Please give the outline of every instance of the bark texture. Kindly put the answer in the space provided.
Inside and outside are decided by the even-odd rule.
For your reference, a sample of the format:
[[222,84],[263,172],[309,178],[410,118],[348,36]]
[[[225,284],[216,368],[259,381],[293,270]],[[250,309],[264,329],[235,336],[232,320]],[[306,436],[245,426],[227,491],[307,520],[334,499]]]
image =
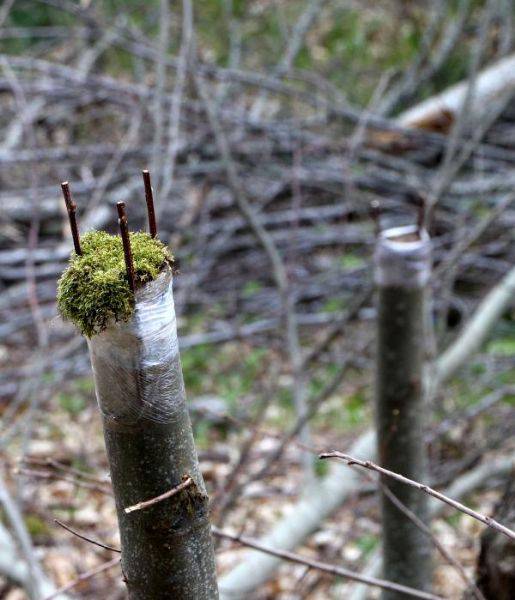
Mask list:
[[[425,289],[430,269],[430,244],[426,234],[421,237],[409,228],[386,230],[379,238],[376,253],[376,279],[378,290],[378,323],[376,391],[376,418],[379,462],[381,466],[421,482],[427,479],[426,455],[424,441],[424,426],[426,415],[422,382],[423,370],[425,307],[424,303]],[[427,591],[431,590],[431,542],[383,493],[382,500],[383,554],[383,576],[392,581]],[[424,522],[428,522],[428,497],[418,490],[384,477],[383,483],[413,512]],[[385,590],[381,593],[383,600],[398,600],[406,596]]]
[[[116,503],[122,545],[122,569],[131,600],[162,599],[206,600],[218,598],[213,547],[208,516],[209,506],[204,484],[199,468],[187,409],[177,340],[171,272],[167,271],[136,292],[135,312],[129,323],[116,323],[90,340],[89,345],[98,402],[103,416],[104,433]],[[189,475],[194,483],[177,494],[153,505],[127,514],[124,509],[141,501],[152,499],[175,487]]]

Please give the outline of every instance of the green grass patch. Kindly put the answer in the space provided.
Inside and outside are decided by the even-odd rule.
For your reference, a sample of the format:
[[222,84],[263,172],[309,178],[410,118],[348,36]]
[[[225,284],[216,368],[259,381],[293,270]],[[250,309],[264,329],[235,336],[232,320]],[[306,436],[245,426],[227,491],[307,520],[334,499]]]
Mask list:
[[351,270],[361,268],[365,266],[367,262],[364,258],[356,254],[350,253],[345,253],[340,257],[339,262],[342,268],[346,270]]
[[336,429],[343,431],[348,431],[365,424],[370,419],[370,407],[366,397],[364,389],[358,389],[354,393],[347,395],[337,395],[322,406],[314,420],[316,427]]
[[333,297],[328,299],[323,303],[322,310],[324,312],[332,313],[336,313],[341,311],[345,309],[347,305],[346,299],[339,297]]
[[356,545],[361,552],[363,558],[367,558],[377,547],[380,539],[376,536],[371,534],[365,534],[356,540]]
[[27,514],[24,519],[27,530],[31,537],[38,539],[45,538],[50,535],[51,532],[46,521],[41,518],[37,515],[33,514]]
[[494,355],[506,357],[515,357],[515,336],[511,336],[491,341],[487,346],[487,352]]
[[322,460],[314,458],[314,467],[315,475],[320,478],[326,477],[325,476],[329,474],[330,464],[329,466],[330,461],[326,460]]
[[244,286],[242,292],[243,297],[247,298],[251,297],[262,289],[262,284],[258,281],[248,281]]
[[76,415],[82,412],[86,406],[86,402],[85,398],[79,395],[75,394],[63,393],[58,394],[58,402],[61,408],[72,415]]
[[215,394],[225,399],[229,407],[235,407],[240,398],[250,393],[266,368],[266,362],[267,352],[265,348],[243,348],[238,345],[231,345],[222,346],[202,345],[187,349],[181,353],[181,359],[185,384],[188,395],[193,396],[208,394]]

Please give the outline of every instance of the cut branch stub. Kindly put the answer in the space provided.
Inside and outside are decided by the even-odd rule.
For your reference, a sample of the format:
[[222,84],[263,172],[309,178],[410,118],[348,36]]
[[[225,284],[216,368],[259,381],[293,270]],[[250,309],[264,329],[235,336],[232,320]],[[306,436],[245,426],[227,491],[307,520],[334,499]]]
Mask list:
[[71,196],[71,192],[69,187],[69,183],[66,181],[61,183],[61,186],[67,210],[74,246],[75,251],[77,255],[82,255],[82,252],[80,244],[80,239],[76,216],[76,205],[73,201]]
[[134,267],[130,242],[127,218],[126,215],[124,202],[118,202],[117,207],[119,219],[118,220],[123,244],[125,263],[129,287],[133,293],[135,290],[135,282]]
[[157,226],[155,214],[154,204],[153,191],[151,183],[150,174],[148,170],[143,170],[142,174],[144,182],[145,191],[145,195],[147,207],[149,230],[151,237],[155,238],[157,235]]

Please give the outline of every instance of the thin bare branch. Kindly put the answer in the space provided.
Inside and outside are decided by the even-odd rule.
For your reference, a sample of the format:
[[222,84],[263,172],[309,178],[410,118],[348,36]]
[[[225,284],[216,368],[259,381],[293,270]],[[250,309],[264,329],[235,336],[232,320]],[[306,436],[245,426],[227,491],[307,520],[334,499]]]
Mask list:
[[118,553],[121,553],[121,550],[105,544],[97,540],[88,537],[83,534],[81,534],[62,522],[57,519],[54,519],[54,522],[58,525],[63,528],[70,533],[79,538],[92,544],[107,550]]
[[216,527],[212,527],[213,534],[218,537],[231,540],[264,553],[269,554],[288,561],[304,565],[308,567],[332,574],[332,575],[342,577],[376,587],[405,594],[409,596],[429,600],[443,600],[442,597],[426,592],[385,580],[365,576],[354,572],[342,567],[328,564],[284,550],[277,550],[263,544],[258,541],[248,537],[227,532]]
[[140,502],[134,505],[124,508],[125,513],[130,513],[141,510],[154,505],[164,500],[172,497],[183,490],[189,487],[193,482],[192,478],[188,476],[179,484],[173,488],[162,494],[158,496],[148,500]]
[[118,220],[123,246],[127,277],[130,290],[134,293],[135,289],[135,279],[134,266],[131,247],[127,218],[125,210],[125,202],[118,202],[117,207],[119,219]]
[[150,174],[148,170],[143,170],[142,174],[144,182],[145,194],[147,209],[148,220],[149,228],[149,232],[152,238],[155,238],[157,235],[157,226],[156,222],[154,202],[152,185],[151,184]]
[[320,454],[318,458],[322,459],[335,458],[346,461],[349,466],[357,465],[367,469],[375,471],[383,475],[415,488],[445,503],[505,535],[511,539],[515,539],[515,532],[507,527],[501,524],[494,519],[471,509],[463,504],[452,499],[426,485],[420,483],[399,474],[383,468],[371,461],[363,461],[338,451],[333,451]]

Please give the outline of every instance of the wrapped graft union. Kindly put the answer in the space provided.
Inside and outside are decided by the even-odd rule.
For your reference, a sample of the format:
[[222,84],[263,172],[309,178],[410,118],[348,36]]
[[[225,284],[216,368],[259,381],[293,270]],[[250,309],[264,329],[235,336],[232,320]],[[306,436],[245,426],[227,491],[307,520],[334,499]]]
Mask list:
[[[422,385],[423,365],[426,346],[425,324],[426,320],[426,289],[430,276],[431,247],[428,233],[415,227],[398,227],[381,232],[376,243],[375,262],[375,278],[377,293],[376,422],[379,464],[383,467],[418,481],[427,482],[427,463],[424,439],[424,424],[428,423]],[[429,591],[432,583],[430,554],[432,541],[391,502],[387,495],[382,493],[383,563],[384,577],[397,583]],[[428,521],[428,500],[426,495],[401,483],[384,480],[384,484],[400,499],[405,506],[424,522]],[[383,590],[383,600],[398,600],[398,593]]]
[[[60,304],[62,312],[70,319],[74,311],[68,305],[70,289],[81,285],[87,297],[83,297],[79,317],[75,314],[75,321],[82,330],[88,332],[88,343],[98,403],[102,416],[106,446],[116,504],[122,547],[122,570],[131,599],[210,599],[218,597],[214,556],[209,519],[209,502],[199,468],[186,401],[178,344],[172,285],[172,271],[169,258],[163,245],[146,234],[131,234],[136,289],[125,304],[127,288],[120,237],[101,235],[112,251],[104,264],[95,251],[95,245],[87,235],[82,240],[82,255],[73,257],[69,272],[65,273],[60,283]],[[90,270],[90,262],[103,263]],[[146,237],[134,244],[137,235]],[[121,291],[122,298],[114,298]]]

